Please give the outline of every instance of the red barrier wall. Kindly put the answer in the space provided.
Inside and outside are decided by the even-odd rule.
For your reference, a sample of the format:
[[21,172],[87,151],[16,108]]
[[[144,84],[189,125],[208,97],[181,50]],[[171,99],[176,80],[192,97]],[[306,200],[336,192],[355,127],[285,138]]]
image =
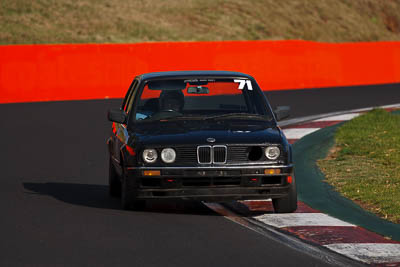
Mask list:
[[226,41],[222,42],[194,42],[118,44],[51,45],[0,46],[0,103],[40,101],[112,98],[123,97],[133,77],[138,74],[154,71],[177,70],[230,70],[244,72],[254,76],[264,90],[271,90],[375,84],[400,82],[400,42],[354,43],[342,43],[336,44],[305,41]]

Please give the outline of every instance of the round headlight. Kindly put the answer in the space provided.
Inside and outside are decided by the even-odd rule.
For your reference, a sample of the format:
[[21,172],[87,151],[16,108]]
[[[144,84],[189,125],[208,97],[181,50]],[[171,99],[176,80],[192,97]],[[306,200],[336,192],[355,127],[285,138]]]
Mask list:
[[175,161],[176,157],[176,153],[174,149],[170,148],[164,148],[161,153],[161,159],[166,163],[173,163]]
[[276,160],[280,155],[280,149],[276,146],[270,146],[265,149],[265,154],[268,159],[272,160]]
[[143,152],[142,156],[144,161],[147,163],[154,163],[157,159],[158,155],[157,157],[157,151],[154,149],[145,149]]

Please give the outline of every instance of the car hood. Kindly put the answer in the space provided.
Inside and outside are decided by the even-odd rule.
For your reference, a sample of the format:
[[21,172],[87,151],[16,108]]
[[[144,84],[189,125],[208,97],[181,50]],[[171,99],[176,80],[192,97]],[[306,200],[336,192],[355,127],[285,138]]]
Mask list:
[[237,122],[231,121],[214,122],[198,121],[170,121],[139,125],[136,125],[132,136],[131,134],[132,142],[146,146],[156,146],[160,145],[165,146],[166,144],[175,145],[185,145],[190,144],[195,145],[210,144],[206,138],[215,138],[214,144],[244,144],[253,143],[257,144],[272,143],[282,143],[282,136],[280,130],[275,125],[262,122],[241,121]]

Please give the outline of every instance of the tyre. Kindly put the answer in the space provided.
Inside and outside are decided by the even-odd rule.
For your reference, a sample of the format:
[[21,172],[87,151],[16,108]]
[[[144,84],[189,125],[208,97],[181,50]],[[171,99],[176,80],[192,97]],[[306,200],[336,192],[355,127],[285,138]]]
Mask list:
[[121,192],[121,203],[122,209],[127,210],[139,210],[144,209],[146,204],[145,200],[139,199],[137,199],[134,193],[130,187],[127,179],[125,175],[123,175],[122,187]]
[[114,165],[113,165],[111,157],[110,156],[109,163],[109,195],[113,197],[120,197],[121,195],[121,183],[120,178],[115,169]]
[[294,212],[297,208],[297,193],[296,184],[294,176],[293,177],[293,181],[290,188],[288,193],[285,197],[272,199],[274,209],[275,213],[289,213]]

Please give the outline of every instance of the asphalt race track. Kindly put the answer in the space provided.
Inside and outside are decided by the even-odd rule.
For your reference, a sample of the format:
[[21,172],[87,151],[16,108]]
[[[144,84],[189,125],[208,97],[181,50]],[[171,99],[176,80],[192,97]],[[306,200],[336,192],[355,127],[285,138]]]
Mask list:
[[[93,101],[81,101],[11,104],[0,105],[2,131],[0,142],[1,151],[0,208],[1,213],[0,226],[0,266],[328,266],[325,262],[303,254],[275,241],[229,221],[196,202],[165,203],[155,202],[149,203],[145,211],[139,213],[120,210],[119,200],[108,197],[107,184],[108,163],[105,142],[110,130],[110,124],[106,119],[107,109],[120,106],[121,100],[97,100]],[[266,93],[273,105],[291,105],[293,117],[400,102],[400,85],[388,85],[348,88],[336,88],[315,90],[279,91]]]

